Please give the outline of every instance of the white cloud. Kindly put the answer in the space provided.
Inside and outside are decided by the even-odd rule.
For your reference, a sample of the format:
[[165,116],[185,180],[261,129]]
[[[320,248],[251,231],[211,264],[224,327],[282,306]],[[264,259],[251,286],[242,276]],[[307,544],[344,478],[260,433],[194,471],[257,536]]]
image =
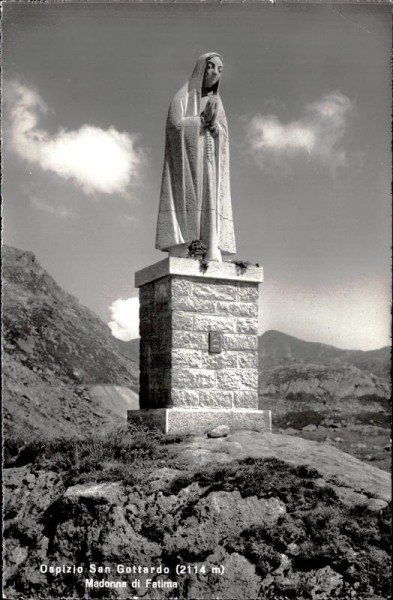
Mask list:
[[112,303],[109,309],[111,313],[111,320],[108,324],[111,330],[113,336],[121,340],[126,341],[139,337],[139,299],[136,297],[125,299],[118,299]]
[[43,170],[52,172],[65,179],[70,180],[87,194],[92,194],[96,192],[111,194],[115,193],[125,195],[129,192],[130,185],[136,182],[141,166],[141,151],[135,147],[136,137],[126,133],[122,133],[111,127],[105,130],[95,126],[86,124],[74,131],[68,131],[61,129],[53,136],[39,126],[40,119],[48,113],[49,109],[38,93],[17,82],[13,81],[6,84],[5,102],[9,104],[10,136],[11,147],[16,154],[33,164],[39,165]]
[[246,126],[246,139],[250,150],[254,155],[259,165],[263,168],[274,162],[280,164],[285,159],[296,156],[305,156],[322,161],[334,169],[347,163],[347,158],[345,152],[340,145],[347,126],[348,115],[353,105],[350,99],[339,92],[333,92],[326,95],[318,101],[305,106],[303,118],[283,125],[275,115],[255,115]]

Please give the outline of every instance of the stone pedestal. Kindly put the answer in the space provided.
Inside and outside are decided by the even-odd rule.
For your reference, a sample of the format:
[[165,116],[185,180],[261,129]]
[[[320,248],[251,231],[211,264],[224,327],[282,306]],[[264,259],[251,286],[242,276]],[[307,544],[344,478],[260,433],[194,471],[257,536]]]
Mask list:
[[140,289],[140,411],[128,411],[128,421],[146,421],[166,432],[175,433],[202,433],[220,424],[226,424],[234,428],[261,430],[271,430],[270,411],[258,411],[258,285],[263,279],[262,268],[254,266],[241,269],[232,263],[209,262],[207,270],[195,259],[170,257],[136,273],[134,285]]

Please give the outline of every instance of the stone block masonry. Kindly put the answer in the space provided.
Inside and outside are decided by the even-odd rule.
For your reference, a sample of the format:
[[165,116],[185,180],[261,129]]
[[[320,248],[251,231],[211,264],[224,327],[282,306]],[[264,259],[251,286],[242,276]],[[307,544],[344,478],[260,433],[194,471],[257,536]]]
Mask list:
[[[136,273],[136,286],[140,288],[140,408],[145,410],[170,409],[176,410],[172,417],[183,432],[186,422],[188,427],[197,426],[196,417],[202,428],[215,420],[212,415],[223,421],[242,425],[251,419],[257,429],[270,428],[270,416],[262,415],[258,408],[258,285],[262,278],[262,268],[249,266],[244,274],[240,274],[233,263],[209,263],[209,268],[203,272],[198,260],[171,257]],[[209,347],[209,333],[219,334],[221,352],[213,353]],[[168,418],[155,415],[155,420],[167,421],[162,427],[169,431]],[[240,411],[241,415],[235,418],[233,411]]]

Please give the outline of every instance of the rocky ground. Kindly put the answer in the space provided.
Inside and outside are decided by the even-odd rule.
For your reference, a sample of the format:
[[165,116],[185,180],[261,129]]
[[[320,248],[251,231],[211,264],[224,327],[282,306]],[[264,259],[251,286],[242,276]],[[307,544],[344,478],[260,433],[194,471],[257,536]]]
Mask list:
[[391,452],[392,448],[391,439],[391,430],[386,428],[370,425],[350,425],[341,423],[333,426],[317,426],[312,424],[306,425],[299,431],[292,428],[277,428],[277,432],[289,435],[299,436],[305,439],[321,442],[334,446],[368,464],[370,464],[391,473]]
[[260,376],[260,408],[272,410],[273,431],[331,444],[370,464],[389,471],[391,467],[391,404],[390,349],[387,347],[372,351],[344,350],[323,344],[307,342],[276,331],[268,331],[259,338]]
[[270,408],[272,412],[273,431],[320,442],[325,442],[342,450],[369,464],[376,466],[387,471],[391,472],[391,412],[388,402],[375,401],[371,400],[368,402],[348,399],[344,402],[336,401],[323,402],[313,399],[298,401],[260,397],[259,408]]
[[[184,438],[134,430],[105,437],[27,445],[12,449],[6,455],[4,533],[6,541],[5,599],[12,600],[72,598],[234,599],[301,600],[331,598],[369,600],[387,600],[390,596],[390,475],[384,471],[366,464],[330,445],[286,435],[240,431],[218,438],[188,436]],[[166,569],[164,574],[124,574],[118,565]],[[79,568],[82,572],[45,573],[47,566]],[[117,581],[127,583],[126,588],[103,587]],[[97,587],[86,588],[86,580],[97,582]],[[107,571],[97,572],[98,565]]]

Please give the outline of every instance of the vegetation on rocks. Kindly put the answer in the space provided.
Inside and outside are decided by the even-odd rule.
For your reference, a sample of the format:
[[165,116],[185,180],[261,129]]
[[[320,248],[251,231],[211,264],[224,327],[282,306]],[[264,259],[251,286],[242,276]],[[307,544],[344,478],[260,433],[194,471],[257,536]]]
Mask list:
[[4,464],[5,468],[30,465],[36,470],[44,469],[62,474],[64,481],[69,485],[91,481],[99,482],[110,481],[121,481],[128,484],[133,483],[146,477],[148,467],[153,468],[165,465],[167,457],[165,449],[169,444],[178,442],[181,438],[177,436],[166,436],[157,430],[149,432],[143,429],[133,427],[127,431],[125,426],[102,435],[91,435],[85,438],[77,437],[65,437],[49,439],[43,436],[26,440],[21,436],[16,435],[7,437],[4,444]]
[[[5,448],[5,479],[6,597],[10,599],[84,597],[86,575],[73,574],[53,576],[39,572],[39,564],[79,564],[87,572],[90,563],[110,566],[116,580],[132,581],[136,576],[116,574],[116,565],[163,565],[170,571],[163,579],[177,583],[178,588],[155,590],[148,598],[257,598],[275,600],[330,598],[369,600],[390,598],[390,506],[372,510],[342,503],[334,490],[315,468],[290,464],[281,460],[248,458],[194,469],[181,460],[187,439],[134,428],[81,439],[36,440],[24,443],[22,439],[11,439]],[[90,598],[124,598],[124,590],[91,589]],[[198,566],[180,575],[175,568],[178,564]],[[143,597],[147,576],[140,576],[142,581],[138,597]],[[224,568],[220,576],[212,569],[217,564]]]

